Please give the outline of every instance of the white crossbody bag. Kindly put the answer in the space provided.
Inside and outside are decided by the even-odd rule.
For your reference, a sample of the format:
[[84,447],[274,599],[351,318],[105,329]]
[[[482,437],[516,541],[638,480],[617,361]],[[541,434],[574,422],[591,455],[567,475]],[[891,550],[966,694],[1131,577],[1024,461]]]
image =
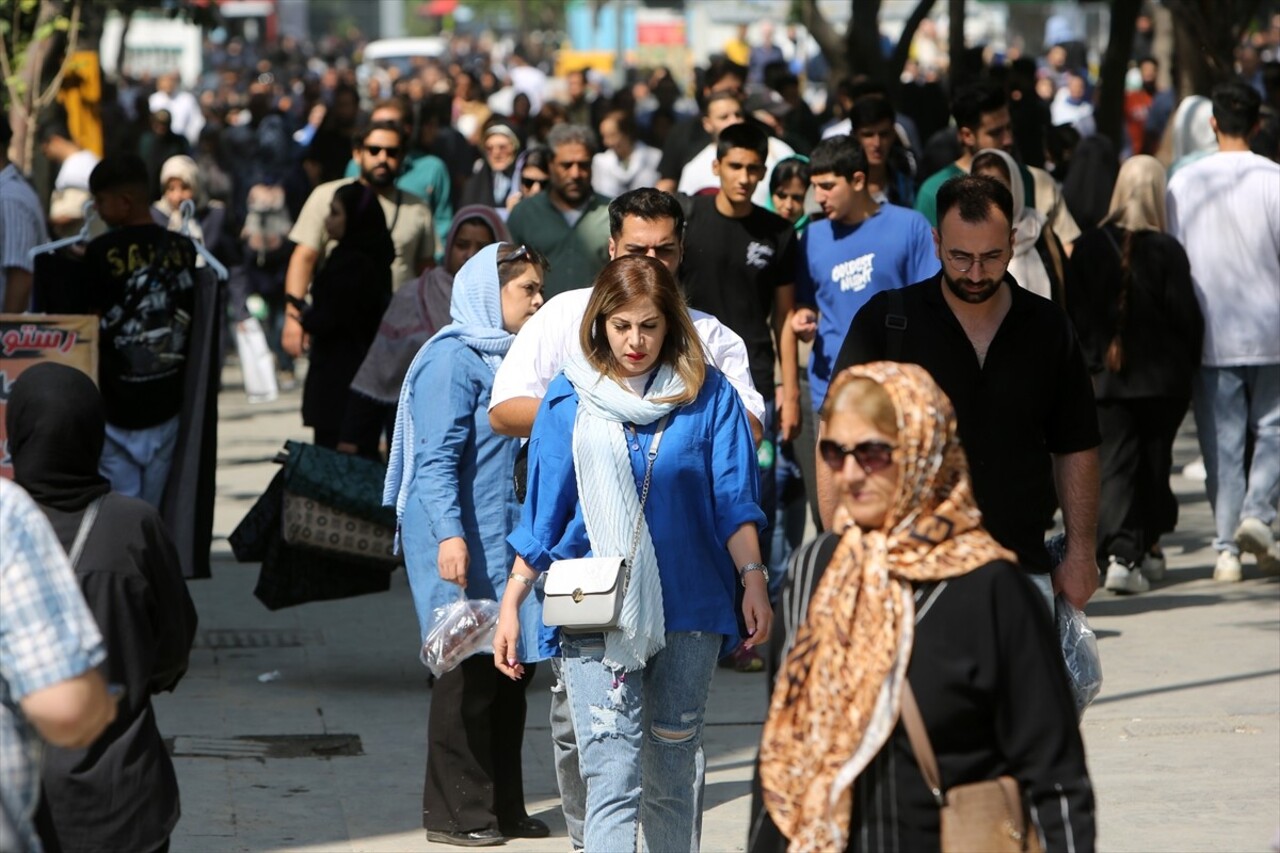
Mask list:
[[659,423],[649,450],[646,470],[640,497],[640,507],[628,556],[593,557],[554,561],[547,573],[544,584],[543,620],[545,625],[573,633],[590,633],[614,630],[617,626],[630,577],[631,567],[638,547],[654,464],[669,415],[664,416]]

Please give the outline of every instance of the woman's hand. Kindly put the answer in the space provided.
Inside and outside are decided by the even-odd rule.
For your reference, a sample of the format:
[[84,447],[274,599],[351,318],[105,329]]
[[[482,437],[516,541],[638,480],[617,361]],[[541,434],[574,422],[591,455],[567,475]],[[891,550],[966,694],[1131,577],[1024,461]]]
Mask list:
[[767,584],[763,573],[753,571],[746,575],[746,587],[743,598],[742,609],[745,625],[752,634],[744,640],[744,647],[748,649],[766,642],[770,634],[773,614],[769,600]]
[[517,613],[504,607],[499,618],[494,637],[494,660],[496,668],[513,681],[519,681],[524,675],[523,665],[517,660],[518,639],[520,631],[520,621]]
[[467,572],[469,564],[469,553],[465,539],[461,537],[451,537],[439,542],[438,570],[442,579],[448,582],[456,584],[465,589],[467,585]]

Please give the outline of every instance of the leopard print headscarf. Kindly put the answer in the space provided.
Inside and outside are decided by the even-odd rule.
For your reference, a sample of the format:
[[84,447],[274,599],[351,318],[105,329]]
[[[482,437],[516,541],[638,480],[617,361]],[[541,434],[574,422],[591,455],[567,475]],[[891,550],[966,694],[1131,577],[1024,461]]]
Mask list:
[[982,527],[950,401],[924,369],[916,365],[878,362],[845,370],[830,386],[830,400],[855,376],[870,379],[885,388],[896,410],[898,434],[894,457],[900,472],[897,496],[882,528],[868,532],[850,524],[823,576],[775,686],[759,752],[765,806],[794,851],[826,851],[845,847],[851,818],[853,782],[889,738],[899,715],[901,687],[910,658],[914,633],[913,581],[934,581],[959,576],[997,559],[1014,560]]

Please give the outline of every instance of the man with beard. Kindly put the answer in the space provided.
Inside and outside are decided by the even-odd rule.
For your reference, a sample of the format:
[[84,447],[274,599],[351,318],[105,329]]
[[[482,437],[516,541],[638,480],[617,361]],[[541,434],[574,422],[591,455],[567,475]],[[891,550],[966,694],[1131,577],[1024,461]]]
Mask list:
[[[941,274],[905,288],[876,295],[854,317],[832,375],[850,366],[884,359],[921,364],[952,400],[984,524],[1002,545],[1012,550],[1051,606],[1053,592],[1059,592],[1081,609],[1098,585],[1095,538],[1099,486],[1098,449],[1100,442],[1093,391],[1080,346],[1065,314],[1053,303],[1027,292],[1004,274],[1012,254],[1012,196],[1006,186],[986,176],[963,175],[944,182],[937,194],[939,226],[932,232],[937,255],[942,262]],[[1053,511],[1054,486],[1065,520],[1067,547],[1065,560],[1055,568],[1044,546],[1044,532]],[[819,477],[819,488],[830,490],[830,473]]]
[[547,142],[552,154],[549,172],[550,184],[547,191],[524,199],[511,211],[508,227],[514,242],[536,249],[546,257],[551,265],[545,276],[543,291],[546,300],[565,291],[591,286],[596,275],[609,261],[609,198],[592,191],[592,161],[596,148],[594,135],[587,127],[561,123],[548,134]]
[[[288,236],[295,245],[290,259],[285,282],[286,295],[302,299],[306,297],[319,261],[337,244],[328,239],[324,224],[333,198],[340,187],[357,180],[376,189],[397,255],[391,265],[393,289],[416,277],[434,258],[435,241],[431,211],[423,200],[396,187],[406,140],[402,124],[393,121],[372,123],[355,136],[352,153],[360,167],[360,178],[346,178],[319,185],[312,191]],[[298,312],[291,308],[286,314],[282,338],[282,348],[293,357],[299,356],[304,348],[304,336]]]

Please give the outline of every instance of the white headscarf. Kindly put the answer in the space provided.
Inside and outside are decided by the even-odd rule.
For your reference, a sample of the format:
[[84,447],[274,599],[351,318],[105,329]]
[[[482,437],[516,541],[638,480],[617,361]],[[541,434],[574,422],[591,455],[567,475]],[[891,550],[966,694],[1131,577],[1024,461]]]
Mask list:
[[1005,164],[1010,177],[1010,188],[1014,201],[1013,224],[1016,230],[1014,242],[1014,255],[1007,270],[1023,288],[1045,298],[1051,298],[1051,282],[1042,260],[1035,248],[1037,242],[1045,226],[1046,218],[1041,212],[1025,206],[1025,187],[1019,166],[1008,153],[996,149],[984,149],[976,155],[991,154],[999,156]]
[[657,557],[648,525],[643,518],[624,434],[624,424],[649,424],[672,412],[674,405],[654,401],[680,395],[685,387],[683,381],[669,365],[660,366],[643,400],[590,365],[580,353],[572,356],[563,371],[580,398],[572,438],[572,452],[584,522],[594,556],[629,555],[638,515],[642,524],[617,629],[605,633],[605,665],[629,671],[640,669],[665,645],[665,617]]

